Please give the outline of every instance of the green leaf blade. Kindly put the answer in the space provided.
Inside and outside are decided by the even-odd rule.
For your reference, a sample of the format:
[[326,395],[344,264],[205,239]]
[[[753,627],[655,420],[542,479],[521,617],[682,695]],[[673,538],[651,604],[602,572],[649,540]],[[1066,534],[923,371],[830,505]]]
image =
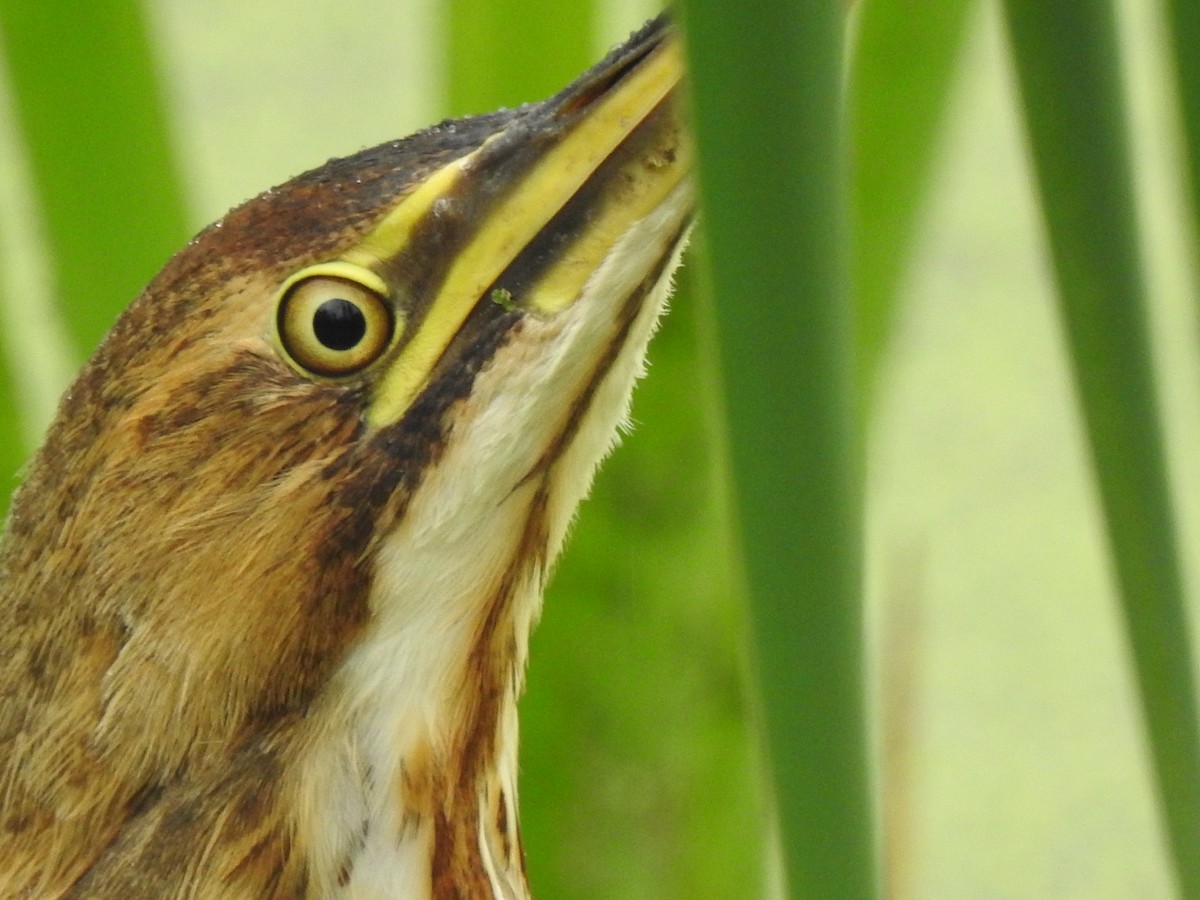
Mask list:
[[1200,740],[1188,624],[1147,321],[1113,10],[1106,1],[1043,4],[1034,0],[1006,0],[1005,10],[1032,155],[1055,269],[1060,308],[1092,456],[1156,777],[1157,795],[1180,889],[1186,898],[1200,897]]
[[940,142],[941,124],[955,79],[970,12],[976,6],[969,0],[933,0],[925,5],[920,16],[913,16],[911,4],[898,0],[860,0],[849,80],[848,124],[851,159],[850,217],[860,401],[868,404],[894,319],[894,298],[916,239],[917,227]]
[[25,3],[20,0],[0,1],[0,42],[46,225],[60,306],[79,353],[91,352],[117,316],[189,235],[183,195],[173,156],[145,21],[140,5],[113,0],[84,3]]
[[699,177],[719,336],[735,497],[757,654],[758,675],[790,889],[795,896],[854,898],[875,896],[875,871],[864,715],[861,601],[861,491],[854,409],[841,120],[841,10],[836,3],[777,4],[749,13],[737,5],[698,1],[684,5],[695,127],[701,162]]

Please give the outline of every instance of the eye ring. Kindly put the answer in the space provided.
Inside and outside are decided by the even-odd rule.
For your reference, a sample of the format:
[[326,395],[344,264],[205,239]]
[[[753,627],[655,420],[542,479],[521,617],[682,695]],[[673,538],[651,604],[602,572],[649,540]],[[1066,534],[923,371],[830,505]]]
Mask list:
[[276,326],[282,349],[296,366],[312,374],[327,377],[342,377],[360,372],[381,356],[391,343],[395,328],[394,316],[380,289],[381,285],[363,283],[367,280],[348,277],[338,268],[330,267],[329,273],[317,268],[294,279],[284,287],[278,304]]

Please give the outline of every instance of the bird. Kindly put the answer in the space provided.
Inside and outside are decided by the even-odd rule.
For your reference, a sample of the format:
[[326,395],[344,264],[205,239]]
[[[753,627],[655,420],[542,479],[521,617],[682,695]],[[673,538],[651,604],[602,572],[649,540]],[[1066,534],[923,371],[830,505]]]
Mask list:
[[548,101],[444,123],[319,167],[234,209],[183,247],[121,316],[62,399],[54,421],[14,495],[0,545],[0,898],[524,898],[530,896],[517,810],[517,702],[545,584],[597,466],[616,444],[694,219],[693,148],[682,107],[683,55],[677,29],[660,16]]

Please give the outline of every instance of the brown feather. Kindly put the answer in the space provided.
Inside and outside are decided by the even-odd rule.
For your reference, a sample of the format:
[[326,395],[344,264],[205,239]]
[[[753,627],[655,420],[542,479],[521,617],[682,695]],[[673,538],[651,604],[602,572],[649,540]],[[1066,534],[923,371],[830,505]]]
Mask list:
[[[181,252],[125,314],[64,398],[53,428],[15,496],[0,555],[0,895],[57,896],[106,854],[119,833],[171,784],[212,785],[179,803],[210,805],[188,814],[210,822],[246,786],[220,780],[250,739],[281,719],[301,714],[363,621],[374,524],[403,504],[405,472],[360,439],[363,384],[324,385],[299,377],[283,364],[266,339],[269,304],[283,274],[358,240],[382,211],[379,198],[402,196],[410,178],[425,174],[451,153],[469,151],[491,127],[424,135],[329,164],[234,211]],[[432,426],[409,436],[413,473],[437,448],[436,410],[429,410]],[[268,789],[279,776],[273,768],[258,777]],[[269,758],[252,752],[244,765]]]
[[[341,380],[307,377],[283,359],[271,336],[279,287],[292,273],[348,252],[425,179],[514,123],[497,151],[519,157],[518,174],[577,121],[545,126],[560,107],[575,117],[662,41],[661,21],[545,106],[458,121],[321,167],[236,209],[179,253],[126,312],[73,384],[11,507],[0,549],[0,897],[288,898],[327,894],[360,878],[391,877],[390,860],[365,875],[355,865],[394,817],[385,839],[421,845],[425,891],[434,897],[527,896],[515,798],[515,704],[523,682],[525,645],[551,559],[623,412],[690,217],[690,200],[677,190],[661,233],[641,242],[607,294],[591,345],[583,344],[575,380],[560,389],[519,472],[505,474],[493,533],[478,544],[497,556],[472,572],[479,595],[436,597],[466,610],[446,626],[465,635],[443,662],[445,684],[406,686],[442,698],[438,731],[396,748],[398,766],[375,771],[361,743],[380,705],[403,718],[403,698],[372,696],[346,669],[380,629],[380,563],[419,511],[436,534],[443,459],[453,460],[467,501],[475,467],[463,450],[523,435],[488,432],[477,446],[466,440],[486,412],[477,387],[536,417],[493,364],[537,368],[570,338],[568,328],[479,298],[399,421],[369,428],[365,420],[383,367]],[[528,236],[532,250],[511,265],[512,286],[529,287],[589,225],[600,192],[637,190],[637,168],[665,171],[682,136],[677,118],[663,103],[552,224]],[[419,222],[411,242],[382,264],[409,304],[400,313],[426,313],[452,258],[483,226],[435,208]],[[348,822],[330,839],[325,817],[359,815],[357,806],[318,785],[330,760],[355,774],[355,789],[386,815]],[[472,201],[468,181],[454,183],[455,201],[474,216],[500,204],[511,186],[486,171],[473,175],[484,199]],[[581,453],[563,468],[602,393],[604,408]],[[408,584],[390,588],[389,602],[402,603]]]

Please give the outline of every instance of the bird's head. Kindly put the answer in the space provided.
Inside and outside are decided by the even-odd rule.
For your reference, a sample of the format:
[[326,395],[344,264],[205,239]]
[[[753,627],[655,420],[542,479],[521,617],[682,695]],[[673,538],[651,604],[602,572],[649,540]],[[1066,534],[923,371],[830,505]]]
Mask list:
[[[238,208],[188,244],[126,312],[65,397],[48,439],[14,501],[0,560],[0,834],[14,834],[15,879],[116,878],[118,857],[70,850],[81,839],[121,850],[129,820],[140,817],[140,836],[121,853],[146,853],[169,811],[209,824],[223,801],[245,814],[247,784],[259,784],[257,834],[274,835],[289,848],[274,874],[321,893],[338,885],[369,888],[403,872],[432,885],[477,884],[499,895],[522,884],[515,828],[515,703],[544,579],[596,465],[614,443],[691,219],[690,152],[678,111],[679,47],[662,22],[649,26],[570,87],[544,103],[445,124],[317,169]],[[195,840],[218,840],[196,824]]]

